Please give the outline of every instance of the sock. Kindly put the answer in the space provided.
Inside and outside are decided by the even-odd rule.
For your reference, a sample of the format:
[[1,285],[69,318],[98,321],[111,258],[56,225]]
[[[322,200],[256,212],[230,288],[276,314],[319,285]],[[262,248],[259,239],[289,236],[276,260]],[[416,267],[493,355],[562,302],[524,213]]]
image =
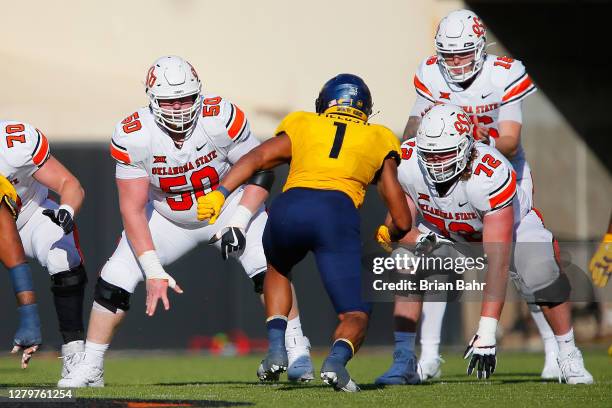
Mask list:
[[404,332],[394,331],[395,347],[395,351],[402,351],[405,353],[414,353],[415,345],[416,333],[412,332]]
[[446,306],[446,302],[424,302],[422,311],[420,333],[421,355],[421,359],[434,358],[439,357],[439,347],[441,339],[441,332]]
[[572,327],[569,332],[565,334],[559,336],[555,336],[559,349],[559,355],[560,359],[566,358],[572,352],[576,349],[574,337],[574,332]]
[[287,327],[285,335],[286,338],[295,337],[303,337],[303,334],[301,326],[300,317],[298,316],[293,319],[287,321]]
[[88,340],[85,345],[85,361],[98,367],[103,367],[104,355],[108,348],[110,344],[100,344],[94,343]]
[[547,354],[551,353],[558,354],[558,348],[557,341],[553,332],[544,315],[540,309],[536,311],[531,311],[532,317],[537,327],[541,337],[544,344],[545,353]]
[[268,318],[266,322],[266,326],[268,334],[269,346],[270,350],[274,349],[278,349],[283,350],[285,347],[285,333],[287,329],[288,322],[287,321],[287,317],[283,316],[276,315]]
[[332,346],[328,359],[334,359],[339,361],[344,367],[353,356],[353,347],[350,341],[346,339],[337,339]]

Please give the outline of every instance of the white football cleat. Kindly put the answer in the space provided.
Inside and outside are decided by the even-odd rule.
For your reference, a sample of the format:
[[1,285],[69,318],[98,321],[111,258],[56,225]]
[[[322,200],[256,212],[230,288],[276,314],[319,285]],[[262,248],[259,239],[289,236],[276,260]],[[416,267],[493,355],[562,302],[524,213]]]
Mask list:
[[558,356],[558,352],[550,352],[546,353],[545,362],[543,369],[541,373],[541,378],[546,380],[557,379],[562,375],[560,371],[558,361],[557,362]]
[[103,367],[94,366],[94,365],[86,362],[84,357],[70,372],[67,376],[59,380],[57,387],[60,388],[71,388],[94,387],[104,387],[104,372]]
[[440,378],[442,372],[441,370],[441,366],[445,361],[439,356],[432,358],[420,359],[418,363],[418,367],[417,372],[422,382],[429,380],[429,379]]
[[285,342],[288,358],[288,366],[287,373],[289,381],[298,382],[308,382],[314,379],[314,371],[310,354],[310,343],[307,337],[303,336],[298,337],[292,337],[286,338]]
[[85,342],[81,340],[73,341],[66,344],[62,345],[61,350],[61,358],[63,362],[61,374],[61,378],[65,378],[84,358]]
[[561,382],[562,380],[568,384],[592,384],[594,381],[592,375],[586,370],[580,350],[576,347],[566,358],[558,360],[560,371],[559,381]]

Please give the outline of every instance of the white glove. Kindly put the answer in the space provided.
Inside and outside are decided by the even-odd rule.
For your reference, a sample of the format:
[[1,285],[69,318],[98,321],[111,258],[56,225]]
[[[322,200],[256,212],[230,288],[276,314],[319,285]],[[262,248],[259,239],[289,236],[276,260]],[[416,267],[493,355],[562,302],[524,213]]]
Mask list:
[[427,233],[422,233],[417,237],[415,247],[415,252],[417,256],[423,255],[425,256],[430,254],[434,251],[439,248],[443,245],[447,245],[454,246],[454,241],[450,239],[444,237],[434,232]]
[[463,359],[471,358],[467,370],[467,376],[471,375],[476,366],[477,379],[488,379],[494,373],[496,366],[496,339],[495,334],[498,320],[490,317],[481,317],[478,330],[469,343],[464,353]]

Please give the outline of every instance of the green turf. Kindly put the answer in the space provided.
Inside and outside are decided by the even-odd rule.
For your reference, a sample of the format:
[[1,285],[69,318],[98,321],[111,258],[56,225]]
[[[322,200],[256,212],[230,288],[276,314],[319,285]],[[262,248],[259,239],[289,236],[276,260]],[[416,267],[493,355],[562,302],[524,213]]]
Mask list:
[[[465,362],[454,353],[446,353],[442,379],[426,385],[378,388],[373,385],[374,378],[386,369],[390,361],[391,355],[362,353],[348,365],[353,378],[362,386],[362,392],[357,394],[338,393],[325,386],[318,380],[306,385],[294,385],[284,382],[277,385],[258,384],[254,374],[261,357],[211,357],[186,355],[157,357],[142,356],[138,357],[112,356],[106,360],[105,370],[106,387],[102,389],[89,388],[75,391],[78,398],[101,398],[203,400],[202,405],[210,401],[223,406],[244,405],[289,407],[336,406],[364,407],[397,406],[437,406],[460,407],[464,406],[513,407],[534,406],[543,407],[582,406],[586,408],[599,406],[612,407],[612,361],[603,350],[585,352],[586,363],[597,383],[590,386],[571,386],[539,381],[539,372],[543,361],[542,354],[503,353],[499,357],[499,367],[492,380],[480,382],[465,375]],[[19,370],[16,358],[4,358],[0,359],[0,387],[17,387],[54,386],[60,370],[60,359],[38,357],[26,371]],[[320,367],[323,355],[315,355],[316,368]],[[6,395],[7,389],[0,390],[0,395]]]

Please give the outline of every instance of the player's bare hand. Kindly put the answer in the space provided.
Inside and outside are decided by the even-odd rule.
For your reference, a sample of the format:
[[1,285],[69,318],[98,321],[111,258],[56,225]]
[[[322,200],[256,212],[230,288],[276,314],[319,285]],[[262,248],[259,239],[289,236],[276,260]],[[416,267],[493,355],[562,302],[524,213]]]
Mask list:
[[26,369],[34,353],[38,350],[39,346],[40,345],[35,345],[27,347],[19,345],[15,345],[10,353],[15,354],[19,352],[19,351],[23,351],[22,356],[21,363],[21,367],[22,369]]
[[147,279],[146,286],[147,290],[146,307],[146,314],[149,316],[153,316],[156,310],[158,302],[161,299],[165,310],[169,310],[170,306],[169,300],[167,294],[167,290],[169,286],[177,293],[180,294],[184,292],[174,280],[166,279]]

